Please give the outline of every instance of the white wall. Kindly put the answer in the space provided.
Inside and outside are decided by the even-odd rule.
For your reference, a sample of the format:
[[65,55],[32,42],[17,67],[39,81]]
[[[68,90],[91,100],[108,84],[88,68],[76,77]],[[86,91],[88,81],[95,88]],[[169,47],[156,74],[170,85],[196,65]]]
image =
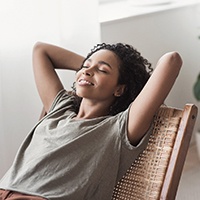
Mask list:
[[[42,106],[35,87],[32,70],[32,61],[31,57],[33,45],[38,41],[42,41],[59,45],[85,55],[94,45],[100,41],[100,34],[98,20],[98,0],[42,0],[7,0],[5,1],[0,1],[0,23],[1,27],[0,36],[0,178],[10,165],[21,142],[38,119]],[[60,75],[69,90],[73,82],[74,72],[67,75],[61,71]]]
[[[178,51],[182,56],[184,62],[183,67],[174,87],[166,101],[167,104],[172,106],[183,107],[185,103],[191,102],[196,104],[197,103],[193,96],[192,88],[195,81],[200,70],[200,40],[197,38],[200,34],[200,4],[191,6],[178,8],[160,12],[153,13],[115,21],[101,24],[101,40],[104,42],[123,42],[134,45],[154,66],[161,55],[169,51]],[[200,126],[200,118],[195,126]]]

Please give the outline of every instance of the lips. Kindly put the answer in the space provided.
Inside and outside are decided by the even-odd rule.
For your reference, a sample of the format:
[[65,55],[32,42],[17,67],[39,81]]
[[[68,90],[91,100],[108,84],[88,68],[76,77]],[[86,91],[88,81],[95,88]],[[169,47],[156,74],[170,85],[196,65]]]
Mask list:
[[82,86],[92,86],[95,85],[91,82],[85,79],[79,79],[78,84]]

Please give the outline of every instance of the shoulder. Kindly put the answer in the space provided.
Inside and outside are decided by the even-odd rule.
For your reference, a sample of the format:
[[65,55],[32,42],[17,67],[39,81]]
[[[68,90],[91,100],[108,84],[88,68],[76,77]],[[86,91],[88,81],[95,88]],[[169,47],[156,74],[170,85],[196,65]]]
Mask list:
[[73,92],[66,91],[65,89],[61,89],[63,90],[59,91],[54,100],[49,111],[50,112],[56,109],[58,109],[64,107],[72,107],[74,105],[75,97],[72,93]]

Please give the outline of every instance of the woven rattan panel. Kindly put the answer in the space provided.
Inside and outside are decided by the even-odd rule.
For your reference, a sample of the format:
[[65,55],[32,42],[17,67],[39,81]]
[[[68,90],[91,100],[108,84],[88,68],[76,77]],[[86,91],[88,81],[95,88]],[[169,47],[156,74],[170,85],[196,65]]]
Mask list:
[[161,107],[158,112],[155,118],[153,131],[150,137],[149,142],[147,147],[140,155],[135,161],[122,179],[118,183],[114,190],[112,200],[154,200],[158,199],[161,191],[162,184],[172,149],[177,132],[181,117],[182,112],[174,109],[173,108]]

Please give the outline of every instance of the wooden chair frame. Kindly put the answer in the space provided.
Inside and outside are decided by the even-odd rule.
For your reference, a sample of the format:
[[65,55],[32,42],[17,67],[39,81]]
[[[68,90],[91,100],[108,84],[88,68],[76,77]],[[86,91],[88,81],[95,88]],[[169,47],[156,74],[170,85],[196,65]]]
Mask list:
[[176,196],[177,191],[185,160],[197,115],[197,107],[192,104],[186,104],[183,110],[170,107],[161,107],[158,112],[154,122],[154,130],[148,144],[146,149],[139,156],[134,162],[131,167],[117,185],[114,190],[112,200],[158,200],[156,199],[164,200],[174,200]]

